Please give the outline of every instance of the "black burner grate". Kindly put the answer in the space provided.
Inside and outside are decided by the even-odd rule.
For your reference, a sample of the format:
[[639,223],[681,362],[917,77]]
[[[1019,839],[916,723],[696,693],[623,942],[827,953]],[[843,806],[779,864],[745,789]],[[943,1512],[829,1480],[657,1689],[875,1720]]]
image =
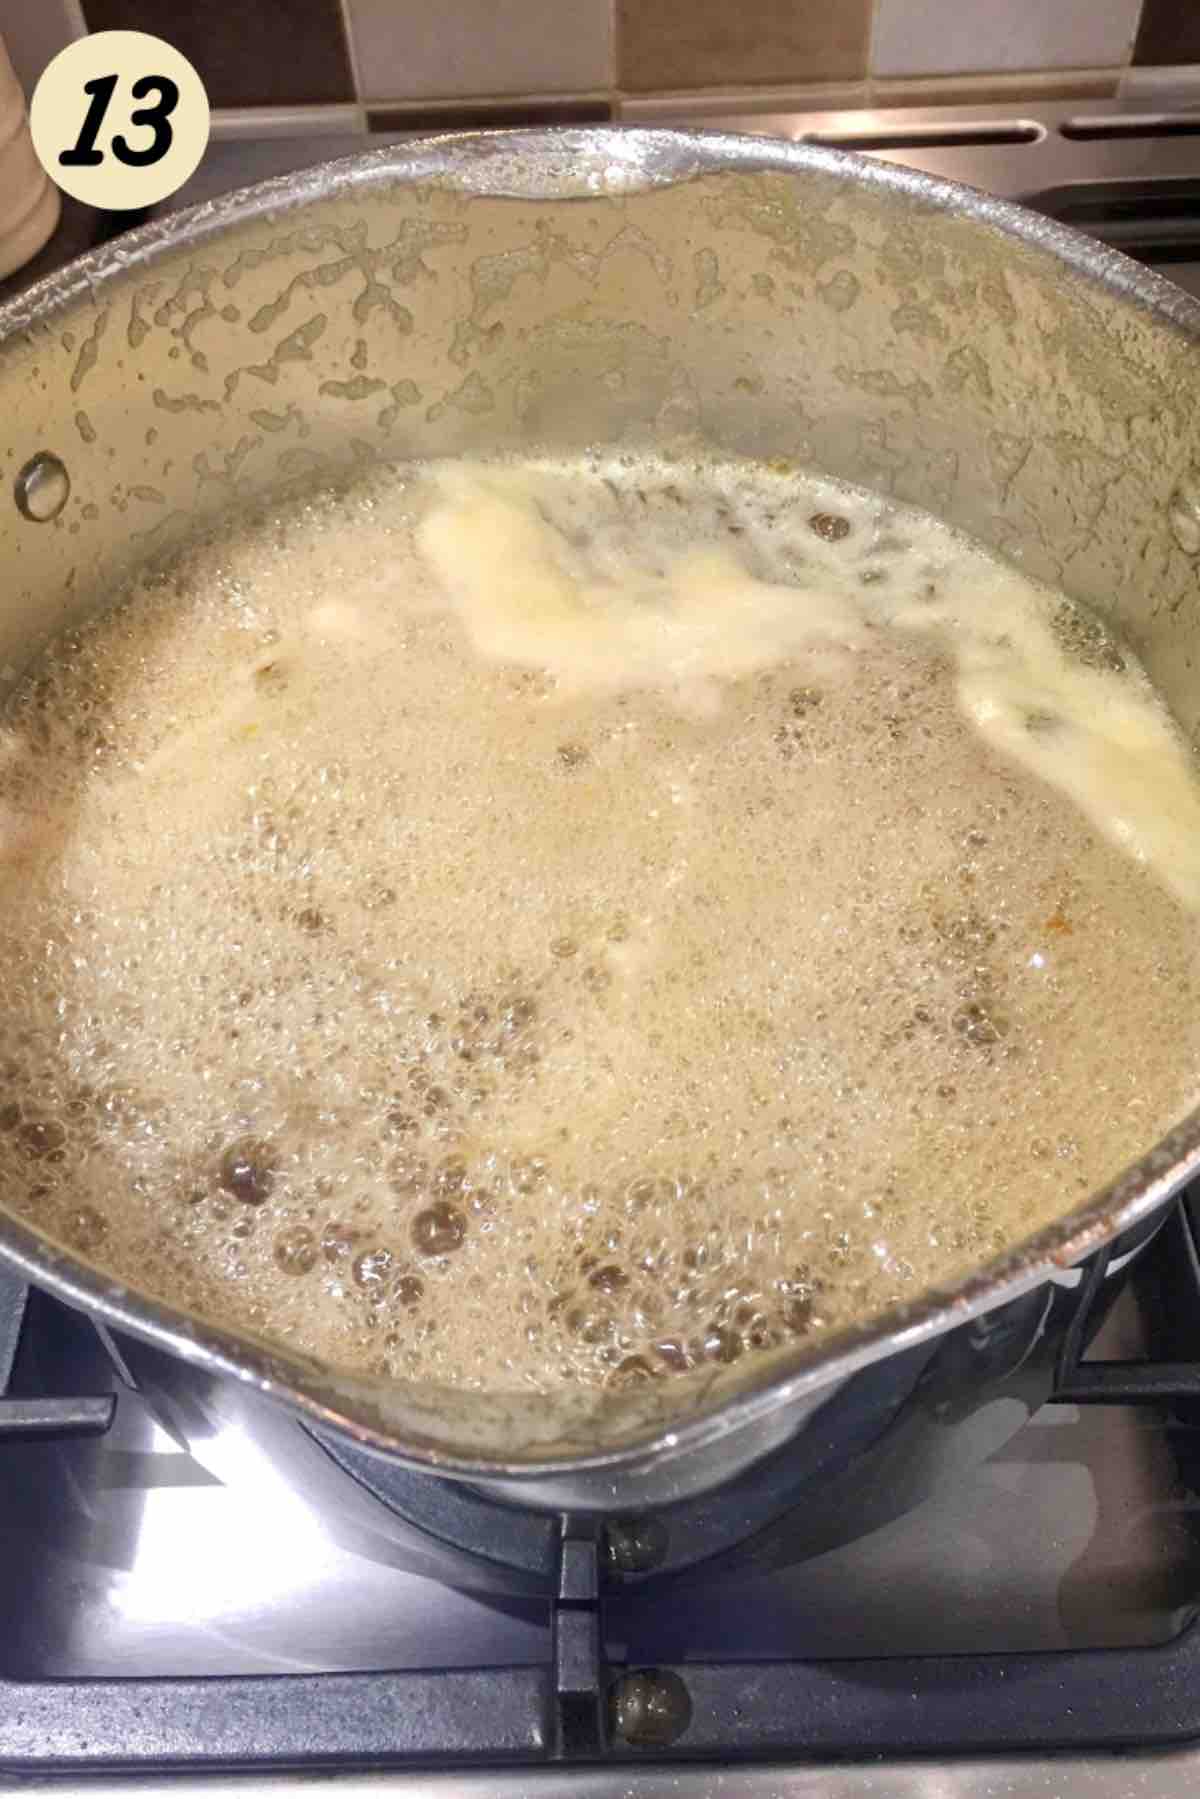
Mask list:
[[110,1426],[116,1406],[112,1394],[74,1398],[50,1396],[20,1397],[7,1393],[24,1323],[28,1299],[28,1287],[17,1274],[0,1266],[0,1437],[55,1436],[103,1432]]

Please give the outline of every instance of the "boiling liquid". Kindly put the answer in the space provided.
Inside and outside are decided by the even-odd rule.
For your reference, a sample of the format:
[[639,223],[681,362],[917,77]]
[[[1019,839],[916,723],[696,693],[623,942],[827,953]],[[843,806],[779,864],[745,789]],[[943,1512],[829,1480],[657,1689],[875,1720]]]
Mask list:
[[12,1210],[142,1288],[354,1371],[496,1389],[630,1384],[737,1359],[837,1325],[956,1277],[1071,1209],[1196,1103],[1200,1049],[1195,906],[1200,899],[1200,801],[1189,754],[1134,663],[1097,622],[925,517],[809,476],[745,465],[698,469],[613,459],[558,466],[401,468],[197,547],[52,650],[18,692],[0,733],[0,1181]]

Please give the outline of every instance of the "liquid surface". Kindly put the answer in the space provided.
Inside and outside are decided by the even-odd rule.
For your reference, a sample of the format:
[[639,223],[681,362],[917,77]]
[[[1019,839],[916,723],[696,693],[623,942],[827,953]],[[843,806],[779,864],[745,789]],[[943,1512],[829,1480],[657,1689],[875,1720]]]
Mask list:
[[789,470],[634,465],[615,460],[564,467],[402,469],[247,527],[138,582],[102,620],[59,642],[19,692],[0,732],[0,1181],[13,1210],[140,1287],[356,1372],[487,1389],[629,1388],[743,1360],[953,1279],[1073,1208],[1196,1103],[1200,1054],[1196,969],[1200,804],[1190,757],[1135,664],[1095,621],[924,517]]

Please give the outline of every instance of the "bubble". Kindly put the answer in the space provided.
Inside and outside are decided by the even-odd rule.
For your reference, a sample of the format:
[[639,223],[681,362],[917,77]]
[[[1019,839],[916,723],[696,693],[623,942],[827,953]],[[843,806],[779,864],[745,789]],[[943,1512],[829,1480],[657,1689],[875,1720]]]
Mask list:
[[327,916],[316,907],[306,907],[294,913],[294,921],[298,928],[311,935],[325,935],[332,929]]
[[18,509],[27,520],[39,523],[50,522],[61,513],[69,497],[71,485],[66,465],[54,453],[43,450],[31,457],[19,470],[14,483],[14,496]]
[[672,1196],[674,1190],[669,1183],[662,1182],[655,1176],[639,1176],[628,1183],[624,1196],[626,1212],[635,1215],[646,1210],[658,1199]]
[[681,1374],[687,1372],[694,1364],[692,1355],[683,1342],[675,1337],[657,1340],[653,1345],[654,1352],[667,1371],[672,1374]]
[[974,1047],[984,1048],[996,1045],[1007,1032],[1007,1025],[1003,1019],[993,1015],[977,1002],[970,1002],[954,1014],[951,1021],[953,1028],[963,1039]]
[[58,1120],[33,1118],[16,1125],[16,1136],[18,1147],[27,1158],[54,1162],[63,1161],[67,1135],[65,1128]]
[[429,1169],[427,1160],[420,1155],[404,1151],[392,1158],[388,1166],[388,1174],[391,1187],[398,1195],[407,1196],[422,1190],[428,1185]]
[[357,1286],[370,1294],[382,1296],[388,1286],[395,1259],[393,1252],[384,1246],[360,1253],[355,1259],[352,1266],[352,1278]]
[[[724,1250],[719,1238],[719,1233],[715,1231],[701,1242],[689,1245],[682,1254],[682,1265],[691,1273],[703,1274],[719,1268],[724,1259]],[[703,1188],[692,1188],[692,1195],[703,1202],[705,1195]]]
[[354,1226],[341,1220],[330,1220],[323,1228],[320,1241],[321,1253],[327,1262],[335,1265],[346,1260],[362,1238],[362,1232]]
[[499,1021],[502,1034],[507,1037],[516,1037],[526,1031],[537,1019],[538,1009],[536,1000],[529,996],[519,994],[502,1001],[499,1011]]
[[321,1246],[312,1230],[302,1226],[293,1226],[279,1233],[275,1238],[273,1252],[276,1265],[286,1274],[299,1276],[310,1272],[316,1265]]
[[796,1297],[788,1301],[783,1312],[783,1322],[786,1329],[793,1335],[804,1336],[810,1332],[815,1322],[814,1300],[810,1297]]
[[273,1190],[277,1171],[275,1151],[266,1140],[244,1136],[231,1144],[222,1155],[219,1173],[219,1184],[227,1192],[245,1204],[258,1206],[266,1202]]
[[428,1256],[450,1255],[460,1248],[467,1234],[466,1220],[462,1212],[445,1201],[440,1201],[416,1213],[410,1230],[414,1245],[419,1252]]
[[617,1264],[607,1263],[593,1270],[588,1276],[588,1284],[601,1293],[608,1295],[615,1294],[628,1285],[628,1276]]
[[421,1128],[419,1120],[410,1112],[397,1108],[388,1112],[385,1121],[387,1131],[391,1136],[403,1139],[418,1137]]
[[395,1280],[391,1289],[391,1295],[397,1303],[406,1308],[416,1307],[420,1302],[424,1294],[424,1284],[419,1277],[411,1273],[401,1273]]
[[642,1354],[627,1354],[606,1377],[606,1385],[612,1388],[640,1387],[652,1381],[658,1372]]
[[843,516],[826,512],[817,512],[810,516],[808,521],[810,529],[819,537],[828,542],[835,542],[843,540],[849,535],[851,528],[850,521]]
[[97,1207],[85,1203],[76,1206],[67,1211],[64,1222],[64,1234],[71,1245],[85,1253],[91,1253],[101,1248],[109,1234],[109,1220]]
[[431,1184],[434,1193],[447,1197],[460,1196],[468,1184],[469,1166],[466,1158],[460,1155],[450,1155],[442,1159],[435,1169]]
[[1192,468],[1181,478],[1172,495],[1168,505],[1168,522],[1176,544],[1188,556],[1200,556],[1200,471]]
[[711,1325],[704,1335],[700,1345],[700,1352],[704,1359],[724,1364],[730,1364],[739,1358],[743,1352],[744,1346],[741,1338],[736,1332],[720,1326]]
[[577,1305],[566,1310],[565,1319],[567,1329],[583,1344],[594,1347],[608,1342],[614,1333],[615,1321],[612,1312],[599,1306]]
[[546,1181],[549,1170],[548,1160],[540,1155],[532,1154],[514,1157],[510,1164],[509,1179],[512,1187],[517,1193],[526,1194],[533,1192]]
[[361,896],[361,903],[368,912],[382,911],[390,908],[395,904],[398,896],[395,888],[378,880],[368,882]]

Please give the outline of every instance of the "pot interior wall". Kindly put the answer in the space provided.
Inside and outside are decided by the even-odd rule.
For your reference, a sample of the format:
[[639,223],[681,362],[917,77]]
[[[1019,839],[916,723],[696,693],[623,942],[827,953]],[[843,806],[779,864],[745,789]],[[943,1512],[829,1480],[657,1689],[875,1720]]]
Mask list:
[[[0,655],[19,662],[34,639],[109,589],[119,569],[250,496],[270,494],[373,459],[529,446],[654,445],[685,457],[720,452],[799,460],[931,509],[1118,620],[1170,688],[1174,649],[1186,650],[1200,525],[1171,527],[1171,499],[1200,451],[1190,342],[1031,241],[1022,243],[967,212],[948,212],[913,193],[864,182],[850,157],[838,167],[710,175],[615,197],[508,199],[390,177],[384,164],[306,200],[214,229],[202,212],[177,248],[148,259],[112,251],[116,279],[87,284],[0,345],[8,475],[46,449],[61,457],[72,479],[69,503],[51,524],[30,523],[11,502],[0,509],[0,549],[11,576],[0,610]],[[1190,728],[1198,701],[1180,687],[1171,696]]]

